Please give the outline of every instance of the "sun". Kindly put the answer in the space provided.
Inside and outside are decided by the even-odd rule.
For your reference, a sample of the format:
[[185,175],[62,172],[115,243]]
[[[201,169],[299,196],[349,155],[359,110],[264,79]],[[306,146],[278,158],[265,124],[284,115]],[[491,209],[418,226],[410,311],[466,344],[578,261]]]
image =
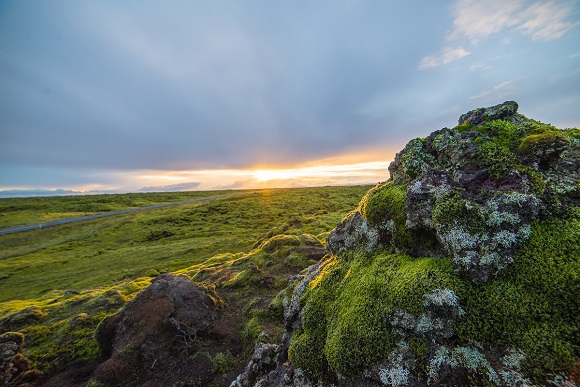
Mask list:
[[254,172],[254,176],[257,180],[262,181],[268,181],[278,179],[283,179],[288,177],[285,175],[284,171],[278,170],[257,170]]

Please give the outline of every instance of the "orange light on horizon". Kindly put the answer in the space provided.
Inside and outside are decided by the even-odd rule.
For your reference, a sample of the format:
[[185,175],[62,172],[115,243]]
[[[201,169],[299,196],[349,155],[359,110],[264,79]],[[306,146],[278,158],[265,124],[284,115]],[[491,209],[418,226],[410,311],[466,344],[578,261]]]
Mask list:
[[[147,170],[110,172],[106,174],[109,183],[97,182],[93,184],[69,186],[63,188],[86,192],[97,191],[106,192],[144,192],[194,190],[240,189],[282,188],[335,185],[374,184],[388,179],[388,161],[362,162],[350,163],[351,159],[342,160],[334,159],[320,160],[314,164],[281,168],[265,165],[250,169],[213,169],[191,170]],[[18,189],[32,189],[35,187],[18,187]]]
[[258,169],[253,172],[253,177],[260,182],[265,182],[273,180],[308,179],[309,178],[327,178],[355,174],[361,176],[372,174],[373,176],[378,171],[386,171],[390,162],[368,162],[364,163],[339,165],[313,166],[288,169]]

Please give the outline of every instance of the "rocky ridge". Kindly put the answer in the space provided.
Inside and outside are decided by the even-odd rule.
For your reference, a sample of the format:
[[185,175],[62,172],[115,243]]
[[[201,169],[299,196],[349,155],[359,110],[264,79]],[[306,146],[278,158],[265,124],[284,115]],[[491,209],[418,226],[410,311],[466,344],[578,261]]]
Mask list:
[[[276,347],[257,345],[251,365],[231,386],[396,386],[483,385],[514,386],[550,385],[573,386],[579,382],[580,324],[574,310],[578,310],[578,289],[580,285],[580,250],[577,242],[580,235],[580,130],[561,130],[519,115],[517,102],[509,101],[499,105],[477,109],[460,116],[458,126],[435,131],[425,138],[412,139],[389,166],[391,179],[369,191],[357,209],[340,222],[327,239],[327,256],[311,268],[284,303],[286,332],[282,343]],[[267,354],[264,362],[260,354]]]

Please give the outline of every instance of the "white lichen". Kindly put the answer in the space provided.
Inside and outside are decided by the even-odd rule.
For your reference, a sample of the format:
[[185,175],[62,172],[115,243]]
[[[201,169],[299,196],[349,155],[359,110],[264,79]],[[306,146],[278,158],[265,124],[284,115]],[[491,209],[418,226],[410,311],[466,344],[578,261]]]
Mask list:
[[525,224],[520,227],[517,232],[517,237],[519,238],[520,242],[522,242],[526,241],[530,237],[532,230],[531,226],[527,224]]
[[490,382],[495,385],[509,387],[513,386],[530,387],[535,387],[530,381],[521,374],[521,361],[525,358],[525,354],[521,351],[512,349],[505,355],[501,358],[501,366],[496,369],[492,366],[486,356],[480,349],[472,347],[457,347],[450,349],[440,345],[429,361],[427,368],[428,374],[428,383],[437,383],[442,368],[446,366],[453,368],[462,367],[476,374],[483,376]]
[[517,235],[507,230],[503,230],[493,235],[492,240],[492,241],[496,246],[499,245],[508,248],[512,247],[516,244],[517,240]]
[[399,367],[387,368],[379,368],[379,377],[382,383],[386,385],[394,387],[401,386],[406,386],[409,381],[409,370],[403,367]]
[[449,351],[445,346],[440,346],[436,351],[433,357],[430,359],[428,367],[429,381],[430,382],[437,379],[438,373],[442,365],[449,364]]
[[380,225],[381,229],[385,230],[393,234],[396,233],[396,224],[394,220],[392,219],[390,219],[385,221]]
[[424,304],[426,306],[434,305],[439,306],[454,306],[452,307],[458,306],[458,298],[454,291],[450,289],[434,289],[430,294],[426,294]]
[[451,251],[458,252],[467,249],[471,249],[475,247],[479,239],[478,235],[473,235],[459,225],[457,223],[449,232],[443,234],[442,238],[444,243]]
[[518,214],[504,211],[492,211],[489,215],[486,221],[486,225],[493,227],[498,227],[505,223],[514,225],[520,223],[521,219]]

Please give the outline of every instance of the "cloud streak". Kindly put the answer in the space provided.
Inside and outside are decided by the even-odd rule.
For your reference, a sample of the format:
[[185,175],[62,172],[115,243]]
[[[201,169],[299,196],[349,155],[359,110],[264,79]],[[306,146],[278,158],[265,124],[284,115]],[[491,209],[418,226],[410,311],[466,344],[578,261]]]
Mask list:
[[420,69],[424,69],[436,67],[454,62],[471,54],[470,52],[461,47],[444,47],[440,53],[435,55],[430,55],[423,58],[418,67]]
[[[425,69],[436,67],[454,62],[470,54],[469,50],[465,48],[465,40],[472,46],[477,46],[480,41],[505,31],[518,32],[523,35],[530,36],[533,41],[552,41],[560,38],[577,27],[580,23],[570,21],[574,13],[574,9],[571,2],[564,2],[555,0],[539,1],[514,0],[508,2],[501,0],[490,0],[485,2],[474,0],[458,0],[453,7],[454,18],[451,31],[447,34],[445,45],[439,53],[424,57],[420,62],[418,68]],[[510,38],[503,38],[502,42],[509,43]]]
[[516,94],[518,89],[517,83],[514,79],[510,81],[505,81],[497,85],[490,89],[485,91],[478,95],[469,97],[470,100],[479,100],[488,101],[499,100],[503,98],[508,98]]
[[578,22],[568,21],[573,15],[573,7],[571,2],[553,0],[543,1],[533,1],[515,0],[507,2],[499,0],[492,0],[483,2],[474,0],[459,0],[454,7],[455,16],[452,30],[448,36],[448,40],[453,41],[466,37],[472,44],[476,44],[479,40],[509,29],[531,36],[535,40],[543,40],[548,41],[560,38],[577,26]]

